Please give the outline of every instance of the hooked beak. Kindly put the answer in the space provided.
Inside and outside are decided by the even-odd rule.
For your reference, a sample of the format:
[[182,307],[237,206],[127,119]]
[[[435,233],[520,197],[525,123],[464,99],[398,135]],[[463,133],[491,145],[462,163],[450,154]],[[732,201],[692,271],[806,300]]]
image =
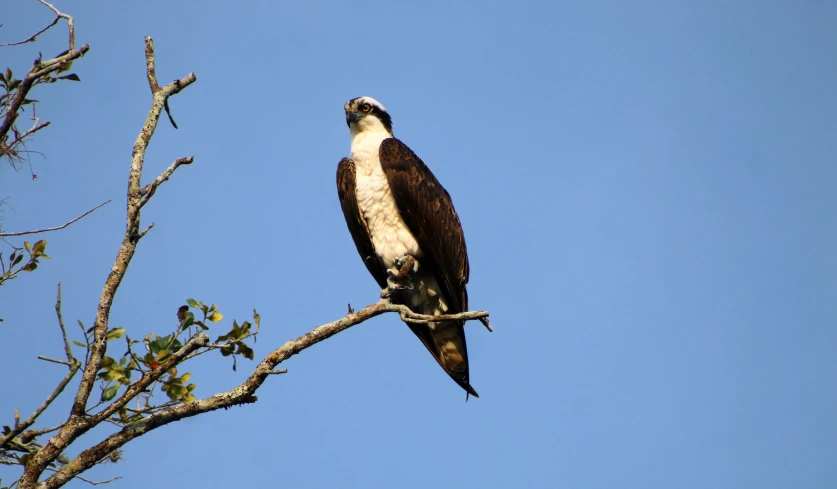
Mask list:
[[361,119],[361,115],[356,112],[352,111],[346,111],[345,113],[346,117],[347,127],[348,125],[349,127],[352,122],[357,122]]

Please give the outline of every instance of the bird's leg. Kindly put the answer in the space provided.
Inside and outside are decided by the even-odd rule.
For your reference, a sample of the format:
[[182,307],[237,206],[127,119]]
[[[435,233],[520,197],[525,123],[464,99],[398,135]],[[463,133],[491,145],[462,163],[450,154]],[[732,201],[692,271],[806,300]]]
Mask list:
[[381,297],[386,298],[390,297],[394,291],[407,290],[412,290],[414,287],[409,277],[418,271],[419,263],[412,255],[406,255],[398,258],[393,261],[393,268],[387,269],[387,288],[382,291]]

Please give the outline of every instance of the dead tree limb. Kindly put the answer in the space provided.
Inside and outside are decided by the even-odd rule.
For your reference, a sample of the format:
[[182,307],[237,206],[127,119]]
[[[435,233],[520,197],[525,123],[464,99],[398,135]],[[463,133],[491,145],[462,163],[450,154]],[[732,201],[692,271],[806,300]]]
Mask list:
[[[157,84],[154,66],[154,50],[152,38],[145,37],[147,73],[153,97],[147,117],[134,144],[127,193],[127,212],[125,232],[113,266],[105,282],[93,328],[93,340],[90,345],[89,358],[83,370],[81,381],[67,422],[27,464],[19,483],[19,489],[30,489],[36,486],[40,477],[50,464],[75,440],[94,426],[85,414],[89,397],[96,381],[96,375],[100,368],[107,349],[106,335],[108,327],[111,306],[116,292],[135,253],[137,244],[142,236],[140,232],[140,210],[143,204],[143,195],[141,181],[146,150],[157,126],[162,110],[168,99],[196,81],[194,73],[161,87]],[[201,343],[197,340],[188,342],[184,347],[199,348]],[[87,49],[84,45],[78,52],[80,57]],[[27,79],[37,76],[39,72],[28,74]],[[4,126],[13,123],[9,122],[4,121]]]
[[[394,312],[404,316],[405,306],[394,305],[382,300],[335,321],[322,325],[303,335],[287,342],[264,358],[245,381],[231,390],[188,403],[179,404],[160,411],[140,421],[127,425],[121,430],[109,436],[95,446],[88,448],[41,483],[37,485],[37,489],[56,489],[93,466],[113,452],[132,440],[162,426],[186,418],[227,407],[256,402],[258,398],[254,395],[258,389],[270,375],[285,372],[274,368],[292,356],[351,327],[362,323],[378,315]],[[488,313],[484,311],[476,311],[457,314],[446,315],[446,320],[475,320],[488,317]],[[208,341],[205,335],[199,334],[192,339],[204,338]],[[188,347],[188,342],[178,354]],[[409,316],[414,314],[407,309]]]
[[[74,21],[73,17],[61,12],[52,5],[44,0],[39,0],[39,2],[51,9],[56,15],[56,19],[46,28],[32,36],[31,41],[57,23],[62,18],[68,21],[68,50],[58,57],[47,60],[37,59],[27,75],[22,81],[14,97],[6,110],[6,114],[0,126],[0,142],[4,141],[8,133],[12,128],[19,114],[21,106],[32,87],[42,79],[55,72],[65,67],[74,60],[84,56],[89,49],[87,44],[75,50],[75,40]],[[4,148],[0,148],[0,155],[12,151],[12,144]],[[46,126],[42,125],[26,132],[30,134]],[[15,142],[19,142],[22,138],[17,138]]]

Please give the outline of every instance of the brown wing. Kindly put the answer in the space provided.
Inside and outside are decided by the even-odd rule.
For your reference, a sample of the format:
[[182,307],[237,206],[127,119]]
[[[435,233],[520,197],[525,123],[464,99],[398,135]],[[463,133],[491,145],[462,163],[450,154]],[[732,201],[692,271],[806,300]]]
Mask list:
[[349,158],[343,158],[338,165],[337,172],[337,185],[338,195],[346,222],[358,252],[362,259],[367,269],[383,290],[387,285],[387,272],[380,264],[374,249],[368,229],[359,209],[356,196],[356,173],[354,161]]
[[450,196],[423,161],[403,143],[395,138],[388,138],[381,143],[379,154],[381,163],[388,180],[393,196],[402,218],[416,239],[424,255],[431,259],[420,262],[421,266],[431,266],[451,313],[467,311],[468,305],[466,285],[469,279],[469,265],[464,233]]
[[[416,239],[424,256],[420,260],[420,268],[429,269],[434,276],[450,313],[468,311],[468,300],[466,287],[469,277],[469,266],[463,230],[449,195],[426,165],[405,145],[395,138],[383,140],[379,150],[380,161],[401,217]],[[466,340],[464,332],[464,321],[436,322],[433,328],[423,324],[407,324],[452,379],[471,395],[479,397],[469,382],[469,370]]]

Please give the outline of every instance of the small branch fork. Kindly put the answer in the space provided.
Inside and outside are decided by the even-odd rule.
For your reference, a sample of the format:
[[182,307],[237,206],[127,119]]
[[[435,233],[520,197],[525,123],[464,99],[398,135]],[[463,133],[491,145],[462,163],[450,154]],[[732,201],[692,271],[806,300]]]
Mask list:
[[[153,40],[146,36],[145,45],[147,75],[152,94],[152,104],[134,145],[128,182],[126,227],[124,236],[113,266],[105,282],[93,327],[93,340],[90,345],[89,354],[69,417],[66,422],[41,450],[30,459],[19,482],[18,489],[31,489],[37,487],[58,487],[69,480],[64,478],[66,474],[72,474],[71,479],[93,465],[84,465],[81,455],[42,482],[38,482],[41,475],[73,441],[111,415],[122,406],[162,375],[166,370],[210,341],[205,335],[196,335],[157,369],[153,370],[136,382],[118,399],[101,412],[89,418],[85,413],[89,398],[96,382],[96,377],[107,349],[106,333],[108,328],[110,309],[116,292],[135,253],[138,242],[151,227],[140,232],[140,211],[160,185],[171,177],[179,166],[192,163],[192,157],[178,159],[146,187],[141,186],[142,172],[147,148],[156,129],[162,112],[169,99],[196,81],[194,72],[163,87],[156,80]],[[71,49],[69,54],[86,52],[86,45],[78,51],[72,51],[73,28],[70,22]],[[30,72],[27,79],[38,74]],[[3,127],[12,125],[6,120]]]
[[0,233],[0,238],[19,236],[49,232],[63,229],[80,220],[96,210],[111,202],[111,199],[102,203],[71,220],[59,226],[54,227],[28,231],[16,232]]
[[[33,412],[31,416],[21,423],[16,422],[15,427],[11,432],[4,436],[0,437],[0,449],[4,448],[18,436],[34,423],[37,419],[61,393],[80,368],[80,363],[73,357],[68,340],[61,313],[61,287],[59,283],[55,307],[64,342],[65,352],[67,358],[66,362],[49,359],[51,361],[68,366],[69,371],[43,403]],[[34,432],[30,432],[30,439],[42,433]]]
[[[287,342],[264,358],[244,382],[231,390],[185,404],[179,404],[157,412],[142,420],[128,425],[92,447],[85,450],[74,459],[59,469],[51,476],[37,485],[37,489],[56,489],[92,466],[133,439],[162,426],[182,419],[223,408],[257,402],[256,391],[270,375],[286,373],[287,369],[274,369],[277,365],[300,352],[347,329],[384,313],[398,313],[403,319],[418,322],[445,320],[479,320],[488,318],[488,312],[479,311],[439,316],[426,316],[413,313],[406,306],[390,304],[387,300],[382,300],[335,321],[322,325],[303,335]],[[150,376],[145,375],[133,385],[112,405],[93,417],[103,419],[111,415],[135,395],[152,382]],[[174,357],[185,358],[188,353],[209,344],[209,339],[204,333],[194,337],[155,371],[165,372],[170,366]]]
[[[22,81],[19,88],[7,109],[6,115],[0,125],[0,142],[4,139],[13,126],[18,116],[21,105],[36,82],[40,79],[62,68],[72,61],[85,55],[89,49],[89,45],[85,44],[76,51],[75,43],[74,18],[61,12],[51,4],[44,0],[38,1],[52,10],[57,18],[49,25],[28,39],[19,43],[12,43],[11,45],[21,44],[32,41],[38,36],[56,24],[60,18],[66,19],[68,23],[69,45],[67,52],[55,58],[44,61],[39,58],[35,62],[27,75]],[[17,142],[49,124],[43,123],[34,127],[15,140]]]
[[69,39],[69,49],[71,52],[74,48],[74,18],[59,11],[51,4],[43,0],[37,0],[42,4],[51,9],[56,15],[55,19],[48,25],[25,40],[13,43],[0,44],[0,47],[6,47],[22,45],[30,42],[34,42],[37,38],[39,36],[54,26],[63,18],[68,21]]

